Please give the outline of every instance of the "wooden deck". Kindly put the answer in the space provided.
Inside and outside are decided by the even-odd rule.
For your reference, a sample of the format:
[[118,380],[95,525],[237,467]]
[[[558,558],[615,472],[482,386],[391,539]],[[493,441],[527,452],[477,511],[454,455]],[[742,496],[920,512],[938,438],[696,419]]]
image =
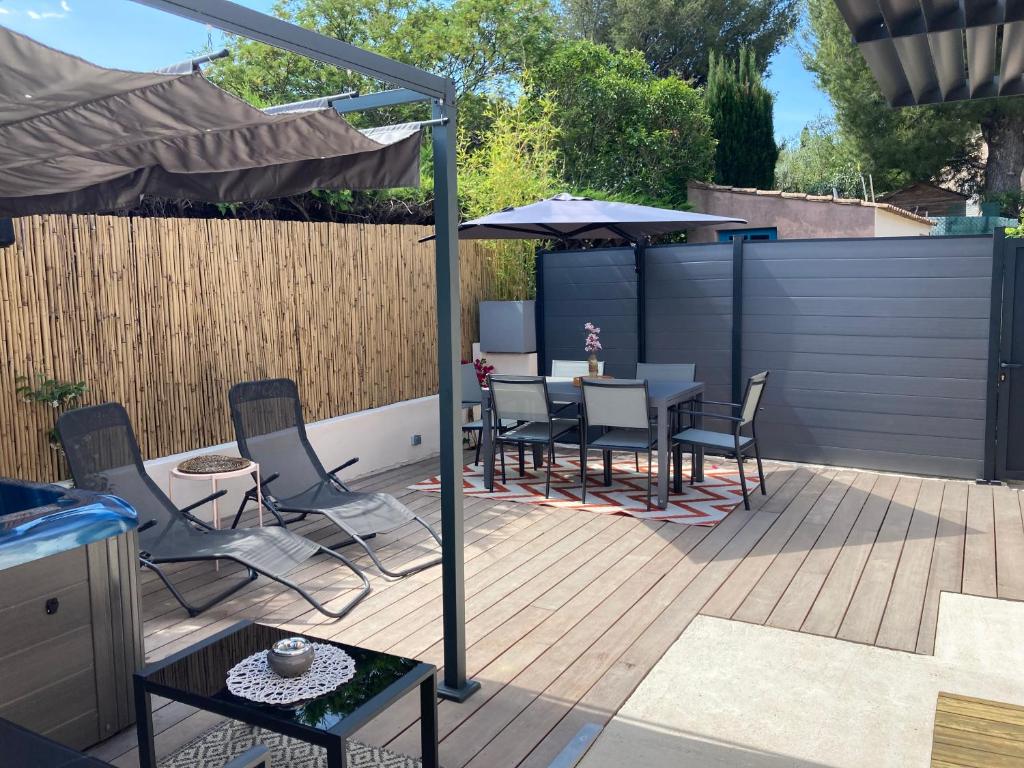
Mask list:
[[[546,767],[586,722],[606,723],[696,614],[706,614],[926,654],[932,651],[940,591],[1024,600],[1024,531],[1018,492],[1007,488],[831,468],[770,464],[767,497],[755,496],[753,511],[736,510],[715,527],[703,528],[469,498],[466,502],[466,603],[468,667],[483,689],[464,704],[440,703],[441,758],[445,768]],[[346,619],[330,623],[295,595],[263,580],[199,617],[190,620],[151,574],[143,575],[143,601],[148,659],[157,659],[239,619],[247,618],[441,664],[440,570],[436,568],[396,582],[371,575],[375,592]],[[175,703],[156,702],[157,749],[162,756],[213,725],[217,719]],[[416,703],[410,699],[361,731],[360,740],[417,755]],[[360,485],[393,493],[431,522],[438,520],[439,497],[407,490],[408,485],[433,473],[434,463],[426,462],[386,473]],[[321,558],[311,562],[297,577],[321,597],[344,600],[352,580]],[[412,562],[433,552],[421,530],[409,526],[376,541],[394,564]],[[233,572],[203,564],[177,567],[176,579],[196,597],[215,591]],[[121,766],[135,766],[134,732],[124,732],[96,747],[92,753]],[[340,537],[314,521],[294,529],[328,543]]]

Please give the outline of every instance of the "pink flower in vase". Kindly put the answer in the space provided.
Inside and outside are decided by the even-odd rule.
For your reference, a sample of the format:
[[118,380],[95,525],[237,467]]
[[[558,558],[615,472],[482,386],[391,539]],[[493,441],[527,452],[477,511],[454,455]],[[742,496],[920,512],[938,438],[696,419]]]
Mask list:
[[599,336],[601,332],[600,328],[596,326],[591,322],[586,322],[583,328],[587,334],[585,342],[585,351],[592,354],[602,350],[603,348],[601,344]]

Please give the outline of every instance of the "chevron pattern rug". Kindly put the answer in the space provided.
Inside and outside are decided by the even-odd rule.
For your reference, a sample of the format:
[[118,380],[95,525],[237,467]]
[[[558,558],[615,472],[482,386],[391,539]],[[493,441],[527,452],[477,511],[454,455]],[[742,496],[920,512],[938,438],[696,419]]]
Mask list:
[[[230,760],[259,743],[269,747],[269,768],[327,768],[326,754],[323,749],[267,730],[253,728],[243,723],[228,720],[201,735],[169,757],[161,761],[158,768],[221,768]],[[346,764],[351,768],[420,768],[421,761],[380,748],[373,747],[349,740],[347,744]]]
[[[596,455],[588,464],[587,503],[581,502],[580,463],[577,456],[558,455],[553,466],[550,497],[544,498],[546,468],[534,469],[528,451],[525,476],[519,477],[517,454],[509,452],[506,456],[506,483],[500,483],[500,470],[496,470],[494,490],[489,492],[484,484],[483,463],[478,467],[471,464],[464,466],[464,492],[466,496],[535,504],[560,508],[585,510],[600,514],[616,514],[689,525],[713,526],[726,517],[742,500],[739,474],[735,464],[721,466],[705,463],[704,482],[691,486],[684,469],[682,494],[670,493],[666,509],[646,508],[646,462],[642,456],[639,472],[631,456],[612,463],[612,486],[603,486],[603,464]],[[440,492],[440,478],[435,476],[412,485],[412,489],[429,492]],[[756,470],[751,474],[752,462],[747,469],[748,492],[758,493]],[[657,467],[654,467],[654,499],[656,503]]]

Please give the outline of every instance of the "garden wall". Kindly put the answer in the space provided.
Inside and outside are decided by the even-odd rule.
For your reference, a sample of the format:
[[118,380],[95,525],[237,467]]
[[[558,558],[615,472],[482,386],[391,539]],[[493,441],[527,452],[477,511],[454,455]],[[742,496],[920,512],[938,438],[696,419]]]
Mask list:
[[[135,423],[144,457],[164,456],[233,440],[225,396],[232,383],[253,378],[285,376],[297,380],[309,422],[432,394],[437,392],[434,245],[416,241],[433,230],[426,227],[286,222],[67,216],[46,216],[15,220],[16,245],[0,252],[0,326],[4,351],[0,363],[0,475],[52,481],[60,474],[57,458],[44,437],[54,415],[41,404],[21,402],[14,394],[16,376],[37,371],[88,384],[87,404],[115,400],[123,402]],[[477,327],[476,310],[488,283],[486,251],[476,243],[462,244],[463,351],[467,356]]]

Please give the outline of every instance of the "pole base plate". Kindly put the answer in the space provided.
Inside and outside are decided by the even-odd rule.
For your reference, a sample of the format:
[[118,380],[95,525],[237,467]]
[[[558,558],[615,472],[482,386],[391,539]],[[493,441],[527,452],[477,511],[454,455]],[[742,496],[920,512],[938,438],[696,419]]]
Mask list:
[[480,682],[471,679],[465,681],[461,687],[455,688],[450,687],[442,683],[437,686],[437,694],[439,698],[456,702],[461,703],[467,700],[473,694],[480,689]]

